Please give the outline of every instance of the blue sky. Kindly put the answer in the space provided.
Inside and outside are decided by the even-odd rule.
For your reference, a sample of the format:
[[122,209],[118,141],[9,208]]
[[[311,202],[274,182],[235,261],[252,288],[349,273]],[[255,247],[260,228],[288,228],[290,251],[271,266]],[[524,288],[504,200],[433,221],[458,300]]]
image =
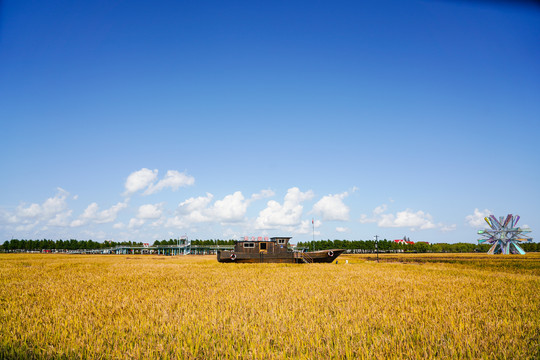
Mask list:
[[235,238],[243,236],[288,235],[298,242],[312,239],[311,219],[315,220],[315,239],[409,238],[433,242],[475,242],[484,215],[520,214],[521,224],[540,229],[540,6],[483,1],[292,1],[282,2],[230,1],[104,1],[82,2],[56,1],[3,1],[0,6],[0,135],[0,241],[16,238],[32,238],[154,241],[186,234],[191,238]]

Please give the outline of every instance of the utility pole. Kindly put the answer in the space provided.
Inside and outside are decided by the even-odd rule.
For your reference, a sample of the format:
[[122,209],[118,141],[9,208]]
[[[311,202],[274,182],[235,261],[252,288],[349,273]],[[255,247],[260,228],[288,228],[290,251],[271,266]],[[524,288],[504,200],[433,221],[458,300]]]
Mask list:
[[379,262],[378,251],[378,235],[375,235],[375,245],[377,257],[377,262]]

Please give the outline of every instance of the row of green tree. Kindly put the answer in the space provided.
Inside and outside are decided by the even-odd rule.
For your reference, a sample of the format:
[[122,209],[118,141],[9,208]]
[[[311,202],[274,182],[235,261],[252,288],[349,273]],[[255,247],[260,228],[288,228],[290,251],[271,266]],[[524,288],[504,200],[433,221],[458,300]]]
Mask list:
[[[384,252],[391,251],[419,252],[423,253],[425,252],[444,253],[487,252],[491,246],[487,244],[480,245],[472,243],[456,243],[452,244],[442,243],[436,243],[430,244],[426,242],[417,242],[413,244],[402,244],[392,241],[384,239],[377,242],[374,240],[323,240],[307,242],[299,242],[298,247],[311,251],[333,249],[341,249],[369,251],[374,251],[378,248],[379,251]],[[540,243],[527,242],[519,245],[527,252],[540,252]]]
[[[401,244],[385,239],[377,242],[373,240],[328,240],[306,242],[299,242],[297,247],[309,250],[344,249],[368,251],[375,251],[377,246],[379,251],[434,252],[487,252],[491,245],[480,245],[472,243],[457,243],[453,244],[439,243],[430,244],[425,242],[419,242],[412,244]],[[99,249],[109,248],[122,245],[125,246],[143,246],[143,242],[116,242],[112,241],[98,242],[91,240],[78,240],[74,239],[66,240],[55,240],[45,239],[39,240],[13,239],[4,242],[0,247],[0,251],[25,251],[58,250]],[[191,241],[191,245],[233,245],[236,240],[222,240],[218,239],[202,240],[197,239]],[[540,243],[527,242],[520,245],[527,252],[540,252]],[[153,245],[170,245],[183,244],[185,240],[170,239],[168,240],[158,240],[154,241]]]
[[142,243],[130,242],[132,241],[124,242],[116,242],[112,241],[98,242],[91,240],[78,240],[74,239],[66,240],[57,240],[43,239],[41,240],[13,239],[4,242],[0,247],[3,251],[11,251],[20,250],[27,251],[50,250],[67,250],[90,249],[100,249],[113,247],[121,245],[134,246],[142,246]]
[[[0,247],[0,251],[30,251],[53,250],[71,250],[88,249],[92,250],[109,248],[119,246],[143,246],[143,242],[134,242],[130,241],[124,242],[116,242],[112,241],[98,242],[91,240],[78,240],[74,239],[66,240],[56,240],[44,239],[40,240],[16,239],[12,239],[4,242]],[[233,245],[235,241],[233,240],[201,240],[197,239],[190,242],[193,245]],[[156,246],[163,245],[173,245],[184,244],[186,240],[171,239],[167,240],[155,240],[152,245]]]

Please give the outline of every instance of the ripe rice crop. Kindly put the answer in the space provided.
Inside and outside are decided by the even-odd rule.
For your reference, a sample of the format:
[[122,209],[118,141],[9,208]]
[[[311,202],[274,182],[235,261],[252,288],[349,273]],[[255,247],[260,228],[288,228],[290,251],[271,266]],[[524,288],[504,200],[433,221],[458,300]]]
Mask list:
[[382,263],[373,262],[374,256],[342,255],[337,264],[218,264],[213,256],[161,256],[0,254],[0,358],[169,359],[317,359],[465,358],[470,359],[486,358],[531,359],[540,357],[540,256],[534,253],[523,256],[446,255],[438,259],[433,254],[397,257],[381,255]]

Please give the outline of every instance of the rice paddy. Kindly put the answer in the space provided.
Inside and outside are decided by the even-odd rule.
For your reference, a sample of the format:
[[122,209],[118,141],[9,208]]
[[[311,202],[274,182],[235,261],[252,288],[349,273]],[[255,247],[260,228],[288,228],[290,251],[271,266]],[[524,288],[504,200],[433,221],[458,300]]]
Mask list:
[[444,255],[380,255],[382,262],[376,263],[374,255],[342,255],[337,264],[218,264],[213,256],[161,256],[0,254],[0,358],[167,359],[319,359],[409,359],[426,358],[449,359],[540,359],[540,254],[528,254],[524,256],[487,256],[483,254]]

